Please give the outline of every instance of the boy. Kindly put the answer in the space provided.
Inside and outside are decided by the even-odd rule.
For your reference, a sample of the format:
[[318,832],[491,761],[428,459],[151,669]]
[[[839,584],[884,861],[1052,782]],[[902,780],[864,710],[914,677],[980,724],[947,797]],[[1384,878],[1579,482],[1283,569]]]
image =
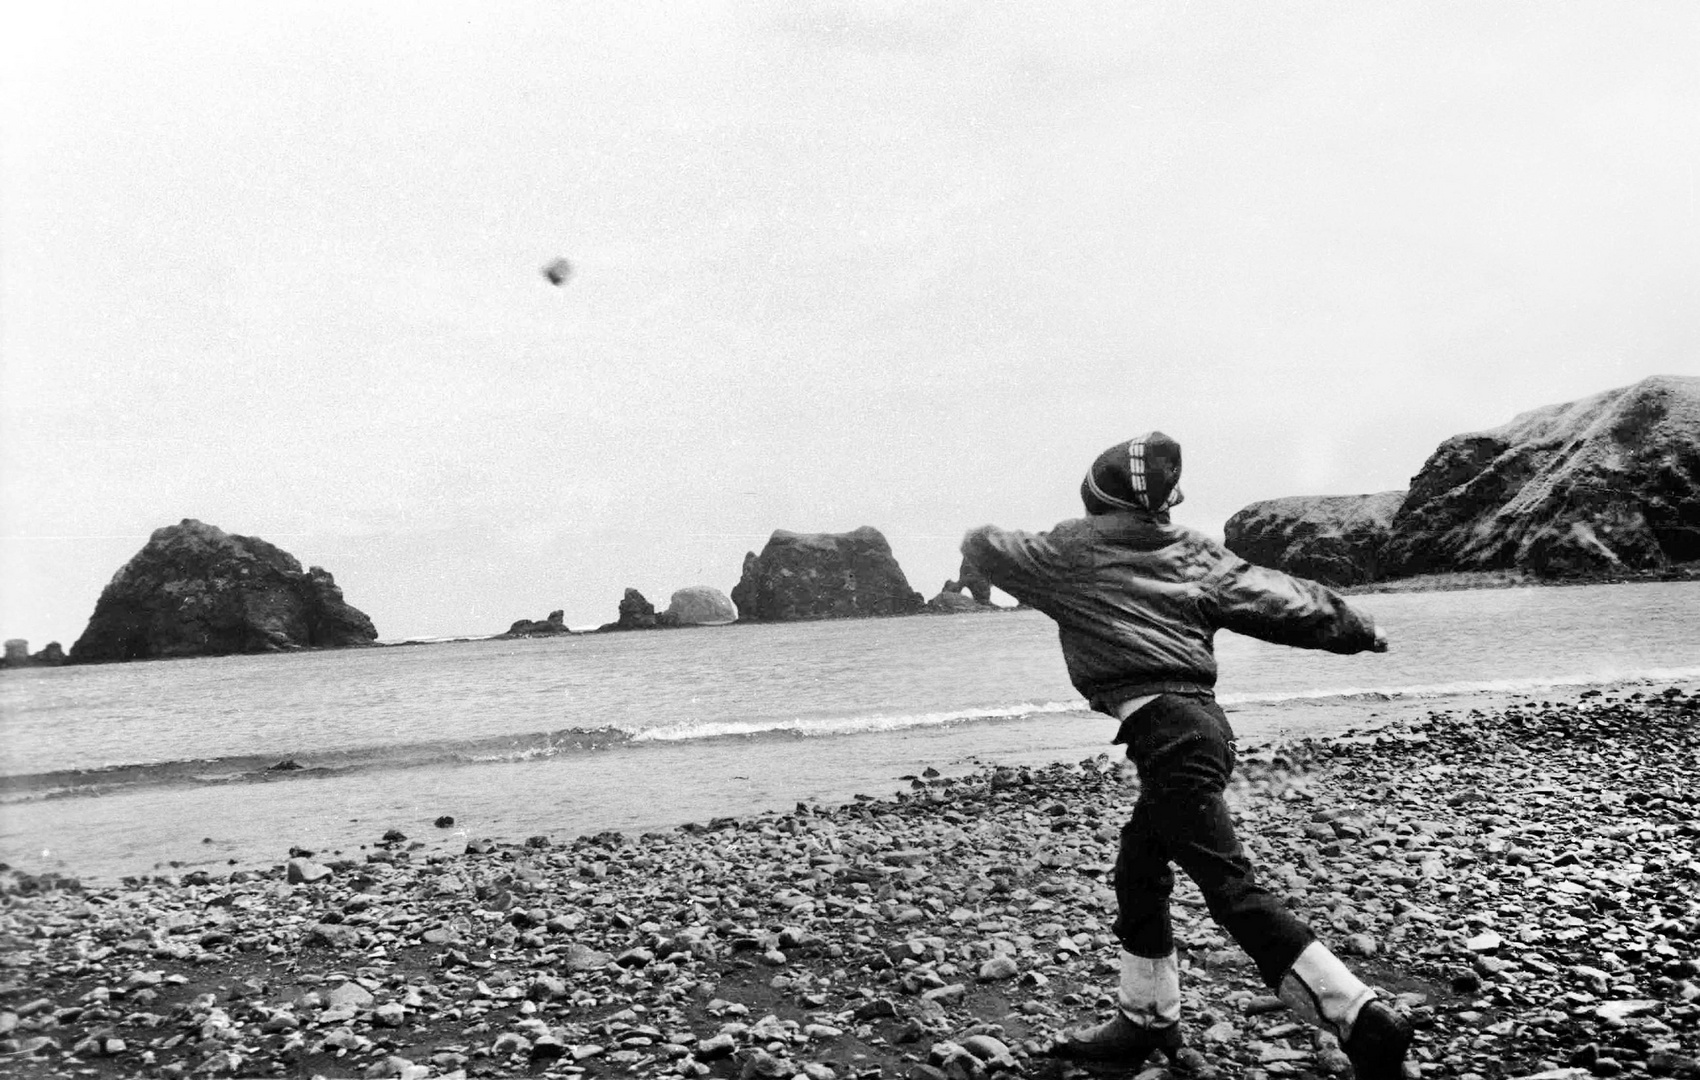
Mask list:
[[1117,1015],[1107,1023],[1067,1032],[1055,1052],[1073,1060],[1136,1067],[1155,1049],[1171,1054],[1181,1046],[1178,969],[1169,915],[1173,862],[1198,884],[1212,916],[1254,960],[1264,981],[1303,1019],[1336,1034],[1359,1080],[1399,1080],[1412,1033],[1409,1024],[1352,974],[1280,900],[1260,884],[1237,840],[1223,794],[1235,761],[1232,730],[1215,699],[1214,631],[1224,628],[1280,644],[1348,653],[1387,650],[1386,639],[1369,618],[1320,585],[1249,564],[1195,530],[1170,524],[1168,509],[1179,503],[1180,446],[1159,431],[1111,447],[1096,458],[1080,488],[1087,515],[1036,535],[984,526],[966,535],[961,551],[993,584],[1054,619],[1071,681],[1094,708],[1122,722],[1115,743],[1124,743],[1141,780],[1140,795],[1122,835],[1115,873],[1118,915],[1113,928],[1122,946]]

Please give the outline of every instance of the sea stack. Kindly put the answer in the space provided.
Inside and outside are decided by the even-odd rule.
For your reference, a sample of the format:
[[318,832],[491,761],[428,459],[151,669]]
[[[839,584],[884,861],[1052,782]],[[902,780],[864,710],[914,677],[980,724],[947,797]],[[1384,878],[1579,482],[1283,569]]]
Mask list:
[[1286,497],[1251,504],[1231,517],[1224,528],[1226,547],[1246,560],[1332,586],[1349,586],[1372,582],[1380,578],[1380,551],[1390,538],[1393,519],[1406,498],[1404,490],[1367,495]]
[[370,618],[347,603],[330,573],[319,567],[304,569],[294,557],[262,539],[231,534],[190,518],[155,531],[141,551],[122,567],[102,592],[87,628],[71,648],[70,659],[75,663],[284,651],[372,644],[378,635]]
[[658,614],[653,604],[638,589],[627,587],[618,606],[618,621],[603,624],[596,629],[598,633],[671,628],[674,624],[664,613]]
[[717,626],[737,622],[738,610],[724,592],[710,586],[691,586],[675,591],[664,614],[679,626]]
[[911,588],[886,539],[877,529],[865,526],[847,533],[799,533],[775,530],[759,555],[753,552],[746,554],[740,581],[730,596],[742,621],[761,622],[915,614],[924,607],[924,597]]
[[572,632],[564,623],[564,609],[558,609],[549,613],[547,619],[539,621],[521,619],[514,622],[506,632],[496,636],[501,639],[564,636],[570,636]]

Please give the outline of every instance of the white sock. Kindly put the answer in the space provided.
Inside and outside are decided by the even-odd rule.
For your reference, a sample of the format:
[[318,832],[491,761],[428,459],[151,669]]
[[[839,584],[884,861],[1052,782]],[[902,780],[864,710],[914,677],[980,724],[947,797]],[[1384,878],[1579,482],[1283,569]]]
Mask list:
[[1281,980],[1276,993],[1295,1013],[1308,1022],[1333,1033],[1343,1042],[1349,1037],[1352,1025],[1363,1005],[1374,998],[1374,991],[1355,976],[1331,951],[1318,941],[1308,945]]
[[1121,954],[1121,970],[1118,991],[1118,1003],[1125,1016],[1136,1025],[1147,1028],[1167,1027],[1178,1023],[1180,1018],[1179,976],[1177,956],[1172,952],[1162,958],[1149,958],[1137,956],[1124,950]]

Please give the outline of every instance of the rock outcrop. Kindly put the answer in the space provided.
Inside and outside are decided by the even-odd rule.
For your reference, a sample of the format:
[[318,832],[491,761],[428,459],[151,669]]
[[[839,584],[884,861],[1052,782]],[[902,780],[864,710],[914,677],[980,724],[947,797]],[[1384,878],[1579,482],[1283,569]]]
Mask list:
[[992,605],[979,603],[970,595],[947,587],[925,604],[924,611],[930,614],[955,614],[996,610]]
[[1255,503],[1234,514],[1225,525],[1225,544],[1232,552],[1258,565],[1272,567],[1334,587],[1370,583],[1381,578],[1381,550],[1392,536],[1391,523],[1406,497],[1402,490],[1368,495],[1286,497]]
[[665,613],[657,614],[653,605],[637,589],[627,588],[618,606],[618,621],[598,626],[598,632],[606,632],[668,628],[677,624]]
[[760,622],[914,614],[924,607],[924,598],[911,587],[881,532],[867,526],[843,534],[774,532],[759,556],[753,552],[746,554],[741,579],[730,595],[742,621]]
[[976,565],[965,559],[960,563],[958,579],[945,581],[941,593],[959,593],[966,592],[978,605],[991,605],[991,583]]
[[737,621],[738,611],[726,594],[710,586],[691,586],[674,592],[664,615],[680,626],[712,626],[729,624]]
[[1333,584],[1356,584],[1424,574],[1477,571],[1523,571],[1547,577],[1595,577],[1669,570],[1675,564],[1700,560],[1700,377],[1654,376],[1630,386],[1524,413],[1499,428],[1449,437],[1430,457],[1405,493],[1387,492],[1378,495],[1280,499],[1254,504],[1232,517],[1225,528],[1227,546],[1251,561]]
[[24,639],[7,639],[4,644],[4,655],[0,659],[0,669],[45,666],[60,666],[68,661],[59,642],[51,642],[43,649],[33,654],[29,652],[28,641]]
[[1500,428],[1446,439],[1414,478],[1381,555],[1384,577],[1445,571],[1521,569],[1548,576],[1578,576],[1667,569],[1674,563],[1700,559],[1700,377],[1654,376],[1631,386],[1525,413]]
[[378,637],[371,619],[347,603],[331,574],[316,566],[305,570],[294,557],[262,539],[231,534],[190,518],[155,531],[141,551],[122,567],[101,594],[89,624],[70,650],[72,663],[233,654],[367,645]]
[[513,623],[508,631],[496,637],[503,639],[561,636],[569,635],[573,632],[564,623],[564,610],[555,610],[550,613],[545,621],[536,621],[521,619]]

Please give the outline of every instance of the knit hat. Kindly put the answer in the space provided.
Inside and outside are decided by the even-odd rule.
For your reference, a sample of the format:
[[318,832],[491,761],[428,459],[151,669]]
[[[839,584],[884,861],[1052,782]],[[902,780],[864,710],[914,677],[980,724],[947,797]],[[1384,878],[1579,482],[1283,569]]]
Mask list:
[[1114,445],[1097,456],[1081,485],[1081,496],[1088,514],[1105,514],[1119,509],[1162,512],[1182,502],[1183,496],[1177,485],[1181,470],[1181,453],[1179,444],[1161,432],[1154,432]]

